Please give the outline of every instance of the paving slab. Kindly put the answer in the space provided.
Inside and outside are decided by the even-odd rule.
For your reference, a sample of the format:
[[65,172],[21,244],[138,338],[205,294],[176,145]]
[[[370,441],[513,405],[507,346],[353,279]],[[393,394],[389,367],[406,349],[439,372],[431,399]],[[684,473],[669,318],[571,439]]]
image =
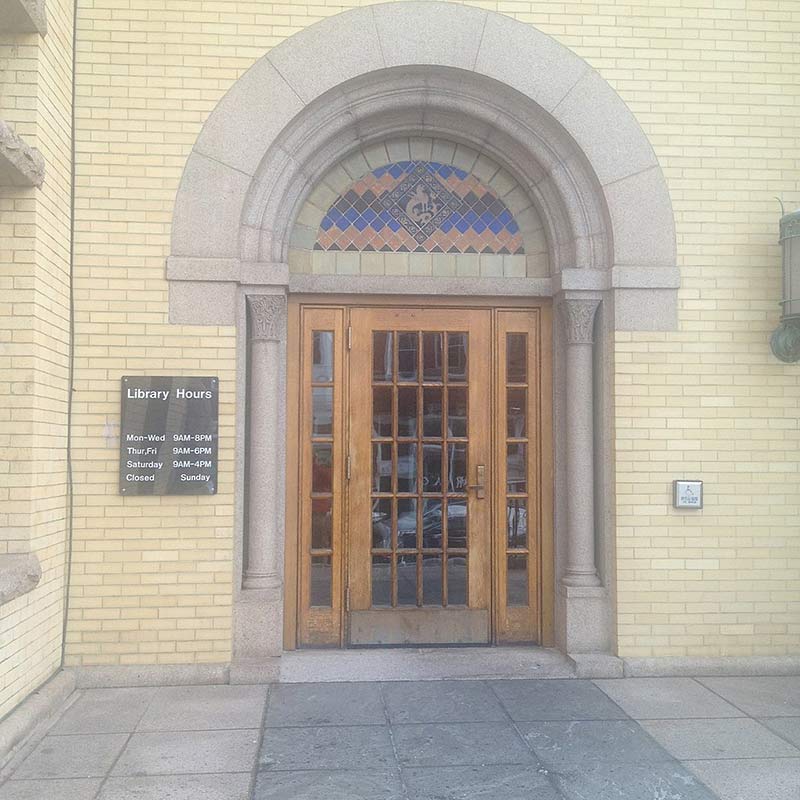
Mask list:
[[148,709],[139,722],[137,732],[220,730],[231,729],[260,729],[267,692],[267,686],[237,686],[219,685],[215,686],[195,686],[165,687],[158,689]]
[[734,719],[649,720],[641,722],[642,727],[671,754],[679,760],[698,759],[781,757],[800,757],[800,751],[756,721],[748,718],[732,718]]
[[777,718],[763,718],[758,720],[764,725],[800,749],[800,717],[779,717]]
[[626,679],[608,679],[593,681],[597,686],[634,719],[648,719],[715,718],[742,717],[744,713],[718,696],[712,691],[691,678],[630,678]]
[[489,722],[503,722],[507,720],[507,715],[502,705],[489,687],[481,681],[442,681],[436,682],[385,683],[381,688],[391,724],[426,723]]
[[410,767],[509,764],[537,764],[536,760],[511,724],[499,723],[470,723],[466,724],[434,724],[393,726],[392,732],[398,760],[401,765]]
[[602,691],[590,681],[578,680],[521,680],[517,681],[494,681],[489,684],[514,721],[626,719],[628,715]]
[[259,759],[259,770],[327,770],[372,768],[378,771],[395,768],[395,759],[388,727],[372,726],[323,726],[316,728],[312,727],[294,728],[271,728],[265,734]]
[[675,761],[643,764],[596,762],[573,766],[566,770],[560,770],[553,773],[553,778],[565,800],[720,800],[705,785],[680,764]]
[[277,772],[260,772],[257,777],[253,800],[406,800],[398,772],[382,770],[317,770],[311,771]]
[[655,763],[671,760],[671,756],[650,737],[638,724],[631,720],[602,720],[598,721],[543,721],[519,724],[520,731],[543,764],[550,768],[568,768],[577,764],[593,761]]
[[91,734],[86,735],[46,736],[14,773],[14,779],[79,778],[102,777],[106,775],[128,740],[130,734]]
[[720,800],[797,800],[800,796],[800,759],[786,759],[709,760],[683,762],[687,767],[713,790]]
[[116,688],[112,689],[93,689],[83,690],[78,698],[65,712],[50,730],[49,734],[79,734],[132,732],[143,715],[156,692],[156,688]]
[[320,684],[309,684],[277,685],[272,688],[266,716],[266,727],[344,725],[386,725],[386,718],[379,683],[358,683],[336,684]]
[[0,799],[5,800],[41,800],[46,797],[52,800],[94,800],[102,779],[96,779],[67,779],[45,780],[12,780],[0,786]]
[[255,760],[259,737],[259,730],[224,730],[220,731],[145,732],[133,734],[127,746],[113,769],[113,776],[137,776],[167,774],[192,774],[251,771]]
[[496,765],[486,766],[415,768],[403,769],[403,776],[408,792],[408,800],[561,800],[546,774],[542,774],[536,766]]
[[716,678],[699,678],[700,682],[751,716],[760,717],[800,716],[800,676],[774,676],[768,677]]
[[97,800],[249,800],[251,773],[196,775],[113,777],[106,782]]

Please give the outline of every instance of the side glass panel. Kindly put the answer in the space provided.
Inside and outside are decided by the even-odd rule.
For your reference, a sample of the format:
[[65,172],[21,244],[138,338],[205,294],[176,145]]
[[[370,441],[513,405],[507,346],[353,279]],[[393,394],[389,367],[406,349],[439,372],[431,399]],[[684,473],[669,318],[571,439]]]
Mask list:
[[310,506],[310,549],[306,556],[309,560],[309,602],[312,607],[332,607],[333,510],[334,506],[333,471],[334,369],[334,331],[313,330],[312,336],[311,385],[308,390],[311,396],[311,417],[309,421],[311,462],[310,467],[310,496],[306,499]]
[[528,526],[529,493],[528,466],[529,446],[527,421],[529,394],[528,355],[528,337],[526,333],[507,333],[505,345],[506,360],[505,369],[506,378],[505,393],[506,470],[506,537],[505,541],[506,557],[506,601],[508,606],[529,606],[528,570],[529,547]]
[[438,331],[375,331],[372,335],[372,551],[371,556],[372,606],[390,607],[466,605],[468,580],[468,519],[467,486],[469,441],[468,420],[468,374],[469,336],[466,332]]

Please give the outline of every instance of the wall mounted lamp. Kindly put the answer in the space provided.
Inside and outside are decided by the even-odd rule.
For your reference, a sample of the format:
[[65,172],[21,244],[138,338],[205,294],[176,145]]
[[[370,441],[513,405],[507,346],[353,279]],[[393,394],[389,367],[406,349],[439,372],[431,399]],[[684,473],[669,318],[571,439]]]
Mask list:
[[782,248],[783,287],[782,312],[780,325],[771,335],[770,344],[773,354],[783,362],[792,363],[800,361],[800,209],[791,213],[782,215],[780,222],[780,243]]

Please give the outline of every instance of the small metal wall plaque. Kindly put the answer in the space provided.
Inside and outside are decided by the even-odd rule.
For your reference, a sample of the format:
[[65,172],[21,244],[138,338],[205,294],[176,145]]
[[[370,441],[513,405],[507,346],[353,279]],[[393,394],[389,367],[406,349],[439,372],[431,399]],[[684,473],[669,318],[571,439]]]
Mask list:
[[696,480],[673,480],[673,504],[675,508],[682,509],[703,509],[703,485],[702,481]]
[[217,493],[219,381],[217,377],[146,377],[124,376],[121,381],[120,464],[119,482],[120,493],[126,495],[203,495]]

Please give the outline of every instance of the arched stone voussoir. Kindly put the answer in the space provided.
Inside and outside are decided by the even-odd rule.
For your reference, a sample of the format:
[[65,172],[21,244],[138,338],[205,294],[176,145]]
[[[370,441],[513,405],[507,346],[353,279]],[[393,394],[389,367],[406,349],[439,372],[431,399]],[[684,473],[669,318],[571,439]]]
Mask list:
[[371,7],[375,20],[382,50],[387,66],[430,65],[455,67],[473,71],[486,24],[488,12],[474,8],[443,2],[422,2],[418,0],[411,2],[377,4]]
[[194,151],[250,175],[255,175],[262,158],[279,134],[306,104],[267,58],[261,58],[232,86],[219,102],[205,124],[194,146]]
[[597,73],[593,71],[583,76],[553,112],[554,116],[572,136],[590,163],[599,181],[603,185],[658,165],[656,154],[638,122],[626,104],[611,86]]
[[240,254],[239,245],[239,234],[243,205],[252,181],[251,176],[198,153],[192,153],[186,163],[176,199],[173,216],[171,244],[171,255],[179,257],[212,258],[238,258]]
[[676,237],[672,207],[665,180],[660,168],[656,166],[603,187],[613,235],[614,266],[637,265],[659,267],[675,267],[677,262]]
[[531,26],[498,13],[489,13],[475,65],[474,71],[510,86],[528,97],[546,111],[551,112],[583,75],[590,71],[590,66],[584,60],[551,37]]
[[350,10],[327,18],[295,34],[269,52],[266,56],[289,84],[306,103],[310,102],[329,90],[357,76],[385,68],[385,63],[381,49],[373,11],[369,7]]

